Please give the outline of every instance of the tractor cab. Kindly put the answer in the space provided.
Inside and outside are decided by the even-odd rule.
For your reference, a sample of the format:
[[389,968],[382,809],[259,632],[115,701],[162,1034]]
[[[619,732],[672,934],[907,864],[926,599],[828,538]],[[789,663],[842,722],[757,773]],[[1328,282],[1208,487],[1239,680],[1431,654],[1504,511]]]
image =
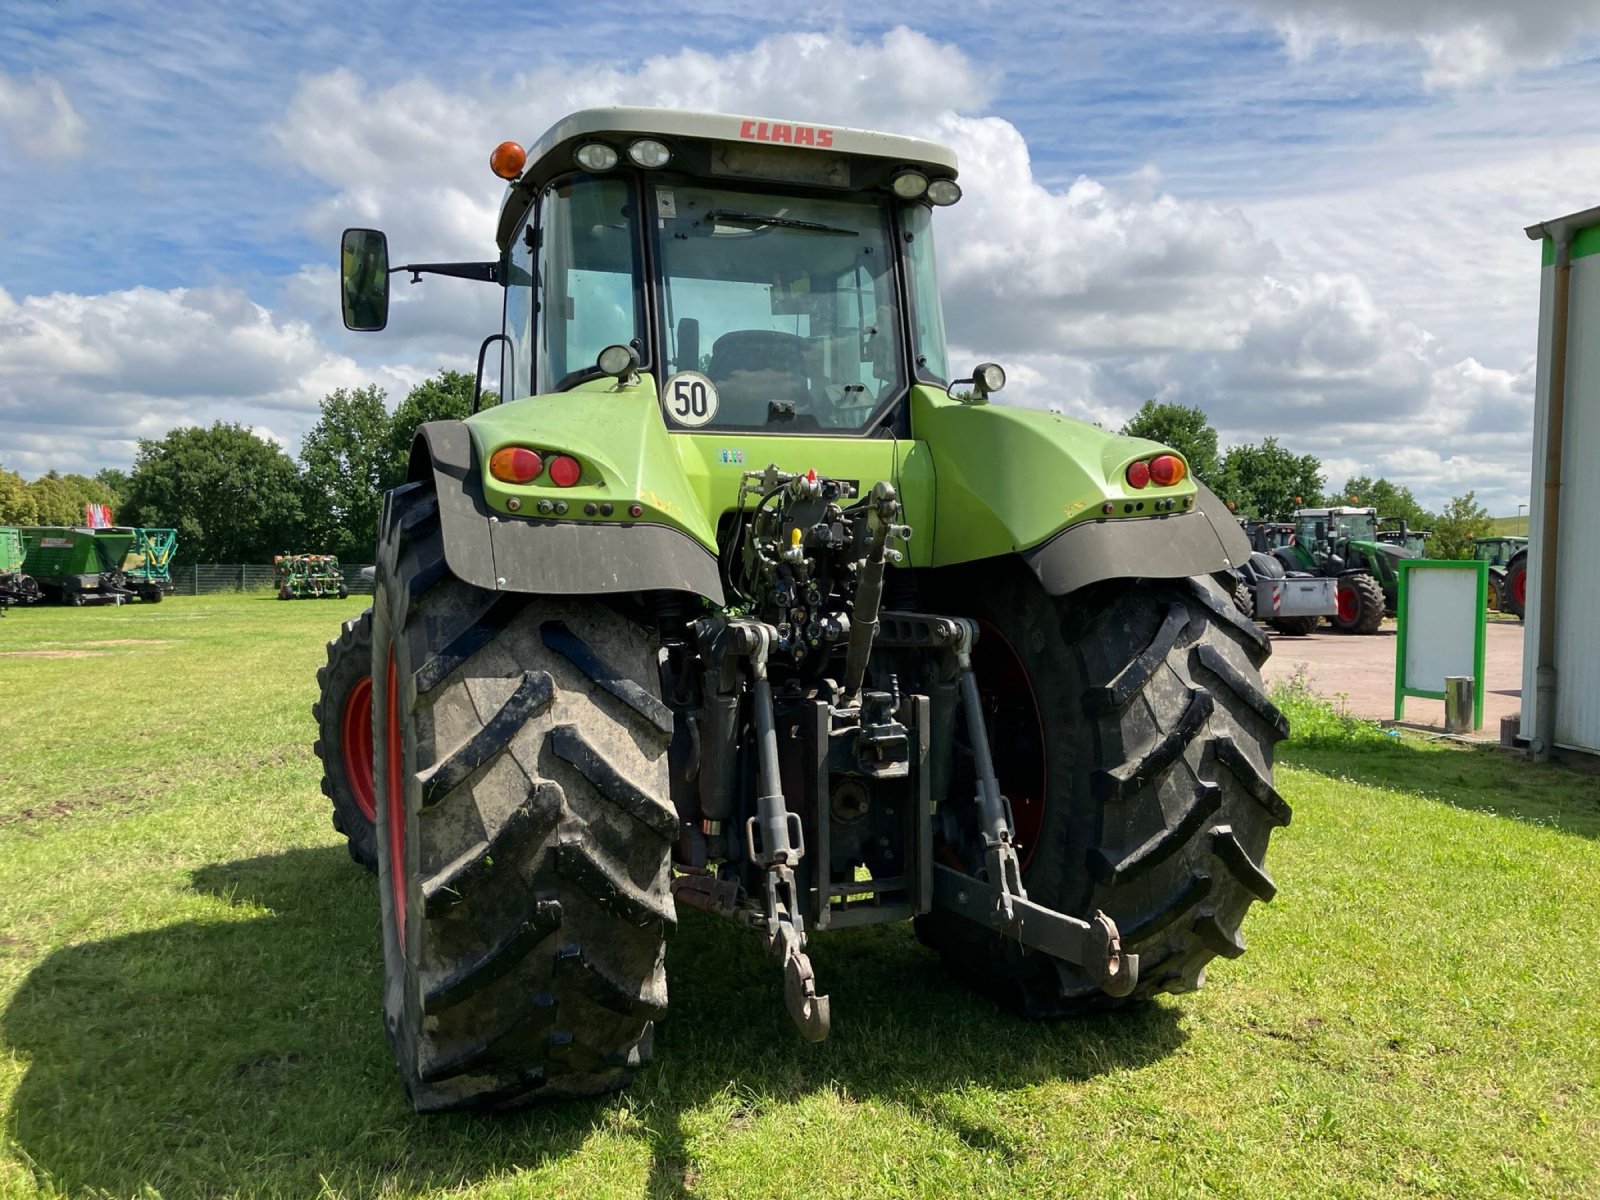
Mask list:
[[1474,560],[1488,563],[1492,567],[1504,569],[1516,553],[1527,545],[1528,539],[1523,536],[1501,536],[1474,539]]
[[[861,436],[906,422],[902,401],[915,384],[950,385],[951,375],[937,292],[931,232],[932,210],[959,200],[955,157],[947,148],[916,139],[844,128],[706,114],[615,108],[581,111],[555,124],[525,155],[515,143],[503,144],[490,162],[510,185],[500,210],[498,263],[413,265],[409,271],[473,267],[505,288],[501,394],[508,398],[559,393],[642,372],[656,382],[668,431]],[[383,303],[371,275],[363,287],[346,271],[346,323],[360,328]],[[358,264],[383,249],[381,268],[387,278],[386,249],[365,230],[347,237],[346,260]],[[997,388],[1004,376],[990,374],[976,389]]]

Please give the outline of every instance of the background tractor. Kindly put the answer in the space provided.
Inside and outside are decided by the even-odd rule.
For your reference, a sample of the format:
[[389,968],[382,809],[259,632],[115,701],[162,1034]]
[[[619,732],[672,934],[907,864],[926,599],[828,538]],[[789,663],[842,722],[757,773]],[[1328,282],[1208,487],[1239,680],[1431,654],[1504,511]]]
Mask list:
[[1369,634],[1378,632],[1384,616],[1395,611],[1399,576],[1394,562],[1417,555],[1403,546],[1379,541],[1376,508],[1333,507],[1296,510],[1295,519],[1296,532],[1292,544],[1273,551],[1287,569],[1337,579],[1337,611],[1328,618],[1335,628],[1346,633]]
[[[951,370],[940,315],[931,230],[935,209],[959,201],[954,154],[928,142],[837,127],[692,113],[607,108],[565,117],[527,154],[513,142],[495,148],[490,165],[508,183],[492,261],[392,266],[378,230],[347,230],[341,247],[343,316],[353,330],[385,325],[390,274],[440,274],[504,289],[501,353],[501,406],[419,428],[406,483],[384,497],[370,634],[371,748],[350,749],[351,724],[319,707],[325,771],[369,753],[389,1039],[417,1109],[500,1108],[617,1088],[651,1056],[654,1023],[666,1011],[665,936],[687,907],[748,928],[778,960],[784,1004],[806,1039],[828,1036],[832,1006],[807,952],[812,936],[834,929],[907,919],[958,976],[1034,1018],[1098,1012],[1201,986],[1208,962],[1241,954],[1244,913],[1276,890],[1263,865],[1270,832],[1291,816],[1272,784],[1272,747],[1288,730],[1258,676],[1268,641],[1231,603],[1232,570],[1250,551],[1235,521],[1172,449],[1052,414],[989,403],[1006,379],[996,364]],[[364,635],[354,630],[323,676],[328,700],[335,668]]]
[[1303,582],[1317,577],[1304,571],[1289,571],[1273,551],[1292,543],[1295,526],[1291,523],[1272,523],[1244,520],[1241,526],[1252,547],[1250,557],[1235,568],[1234,603],[1246,616],[1263,621],[1284,634],[1302,636],[1312,633],[1325,615],[1336,612],[1333,596],[1324,590],[1308,589]]
[[[1529,539],[1525,536],[1494,536],[1473,539],[1474,559],[1488,563],[1489,589],[1489,606],[1495,610],[1512,612],[1522,617],[1526,596],[1526,549]],[[1518,590],[1514,595],[1508,584],[1513,563],[1518,567],[1515,585]]]

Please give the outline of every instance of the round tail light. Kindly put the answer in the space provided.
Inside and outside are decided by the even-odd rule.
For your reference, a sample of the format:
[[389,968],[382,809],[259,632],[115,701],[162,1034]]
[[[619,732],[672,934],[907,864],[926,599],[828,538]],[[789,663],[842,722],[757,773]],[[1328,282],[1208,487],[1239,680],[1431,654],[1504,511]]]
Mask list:
[[1149,477],[1157,485],[1163,487],[1171,486],[1182,481],[1186,473],[1185,465],[1181,459],[1174,455],[1160,455],[1149,461]]
[[1129,486],[1135,489],[1142,489],[1149,484],[1151,477],[1150,465],[1141,460],[1133,462],[1126,468],[1125,477]]
[[577,484],[581,476],[581,467],[577,460],[567,455],[559,455],[549,460],[548,469],[550,481],[560,487],[571,487]]
[[504,447],[490,455],[490,475],[499,481],[516,484],[526,484],[537,478],[545,467],[538,452],[522,447]]

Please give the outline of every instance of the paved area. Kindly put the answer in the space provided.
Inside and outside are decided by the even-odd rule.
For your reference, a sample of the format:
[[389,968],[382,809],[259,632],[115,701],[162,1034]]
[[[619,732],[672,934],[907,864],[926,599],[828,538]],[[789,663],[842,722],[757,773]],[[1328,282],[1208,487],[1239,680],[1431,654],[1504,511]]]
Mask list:
[[[1341,698],[1352,715],[1379,720],[1394,719],[1395,656],[1398,643],[1394,621],[1386,619],[1379,634],[1368,636],[1350,636],[1323,630],[1305,637],[1288,637],[1269,630],[1274,650],[1262,673],[1268,683],[1289,679],[1301,670],[1311,690],[1331,699]],[[1485,664],[1484,727],[1473,736],[1492,741],[1498,741],[1501,717],[1521,712],[1523,627],[1520,622],[1491,619],[1487,627]],[[1444,702],[1408,696],[1405,702],[1405,724],[1444,730]]]

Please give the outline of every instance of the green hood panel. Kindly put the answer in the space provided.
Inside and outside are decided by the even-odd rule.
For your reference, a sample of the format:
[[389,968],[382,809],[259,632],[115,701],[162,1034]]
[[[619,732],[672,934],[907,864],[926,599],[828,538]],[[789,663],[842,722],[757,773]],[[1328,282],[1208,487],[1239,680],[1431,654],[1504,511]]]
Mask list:
[[[1181,513],[1193,505],[1197,491],[1189,476],[1170,487],[1130,488],[1123,475],[1129,463],[1169,449],[1147,440],[1116,435],[1082,421],[1039,410],[957,402],[933,388],[918,387],[912,393],[912,426],[921,444],[930,447],[936,481],[936,522],[932,565],[952,564],[1035,547],[1077,521],[1138,519],[1157,515],[1156,502],[1176,499],[1172,512]],[[1101,510],[1108,501],[1115,507],[1110,515]]]
[[[512,401],[478,413],[466,421],[481,465],[485,499],[493,510],[535,517],[540,499],[567,503],[567,522],[613,524],[629,520],[628,507],[636,502],[643,511],[637,520],[679,528],[715,554],[717,522],[736,508],[742,474],[774,464],[791,473],[815,468],[819,474],[857,481],[863,493],[879,480],[897,482],[914,535],[910,544],[910,565],[931,564],[935,488],[932,459],[926,446],[907,440],[775,435],[720,431],[702,433],[670,432],[662,418],[654,379],[645,373],[635,385],[623,386],[606,377],[564,392]],[[544,475],[525,486],[500,482],[487,473],[490,456],[504,446],[528,446],[549,454],[570,453],[584,468],[577,486],[559,488]],[[586,516],[584,506],[612,503],[613,516]]]
[[[1134,519],[1184,512],[1195,503],[1196,485],[1187,477],[1175,486],[1131,489],[1123,477],[1128,463],[1166,450],[1155,442],[1115,435],[1083,422],[1039,410],[957,402],[932,387],[912,390],[913,439],[799,436],[732,432],[670,432],[662,417],[653,377],[645,375],[626,387],[607,377],[567,391],[509,402],[478,413],[466,421],[483,471],[484,497],[492,510],[536,518],[540,500],[566,503],[563,522],[617,525],[633,520],[677,528],[715,554],[718,522],[736,508],[742,474],[775,464],[787,472],[816,472],[857,482],[863,494],[880,479],[896,483],[911,529],[909,566],[949,565],[1036,547],[1077,522]],[[508,445],[574,456],[584,468],[576,486],[561,488],[544,475],[527,485],[506,484],[487,474],[492,453]],[[586,514],[585,506],[609,504],[612,514]]]

